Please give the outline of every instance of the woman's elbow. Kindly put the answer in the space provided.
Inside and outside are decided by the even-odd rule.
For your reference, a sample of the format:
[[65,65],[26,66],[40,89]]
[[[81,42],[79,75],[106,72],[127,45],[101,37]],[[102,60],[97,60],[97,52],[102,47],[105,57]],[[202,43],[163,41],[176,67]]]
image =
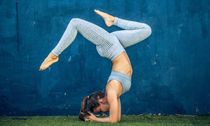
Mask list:
[[110,123],[117,123],[121,120],[119,119],[112,119],[111,118]]
[[114,121],[110,121],[110,123],[118,123],[120,121],[115,120]]

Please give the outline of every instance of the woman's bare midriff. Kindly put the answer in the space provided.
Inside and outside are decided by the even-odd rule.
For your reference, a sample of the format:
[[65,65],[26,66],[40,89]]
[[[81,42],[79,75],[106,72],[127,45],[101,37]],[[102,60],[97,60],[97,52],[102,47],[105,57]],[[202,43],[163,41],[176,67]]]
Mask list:
[[132,66],[128,56],[126,52],[122,52],[120,55],[115,58],[112,62],[112,71],[116,71],[126,74],[130,76],[132,75]]
[[[132,73],[132,67],[129,59],[126,52],[122,52],[120,55],[115,58],[112,62],[112,71],[115,71],[123,73],[131,77]],[[117,95],[119,98],[122,94],[123,87],[118,84],[119,82],[120,84],[120,82],[116,80],[111,80],[113,81],[109,81],[109,82],[106,86],[106,91],[108,92],[109,89],[114,89],[112,88],[116,89],[117,93]]]

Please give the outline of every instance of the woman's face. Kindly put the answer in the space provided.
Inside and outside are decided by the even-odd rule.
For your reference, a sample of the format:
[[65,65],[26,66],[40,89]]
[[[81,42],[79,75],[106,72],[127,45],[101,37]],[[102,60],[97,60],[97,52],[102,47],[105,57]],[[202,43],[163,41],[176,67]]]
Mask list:
[[109,105],[105,100],[101,99],[99,101],[99,106],[95,108],[94,107],[94,112],[108,112],[109,110]]

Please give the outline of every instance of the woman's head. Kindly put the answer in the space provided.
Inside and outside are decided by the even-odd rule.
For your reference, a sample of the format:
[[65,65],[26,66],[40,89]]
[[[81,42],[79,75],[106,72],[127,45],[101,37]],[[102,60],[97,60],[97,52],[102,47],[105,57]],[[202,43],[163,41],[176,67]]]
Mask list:
[[108,111],[109,107],[106,100],[105,95],[105,93],[100,91],[95,91],[97,92],[94,92],[88,96],[84,97],[81,104],[81,109],[79,114],[79,118],[84,121],[85,121],[86,116],[90,115],[87,113],[90,112],[104,112]]

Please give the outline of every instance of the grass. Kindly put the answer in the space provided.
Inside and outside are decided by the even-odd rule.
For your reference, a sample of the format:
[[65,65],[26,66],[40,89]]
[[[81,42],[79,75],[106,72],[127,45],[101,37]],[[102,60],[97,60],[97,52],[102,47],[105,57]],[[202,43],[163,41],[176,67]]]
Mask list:
[[122,120],[119,123],[115,124],[107,124],[92,122],[83,122],[79,120],[77,116],[0,116],[0,126],[107,126],[111,125],[118,126],[210,126],[210,116],[191,116],[171,115],[167,116],[149,115],[125,115],[127,116],[122,116]]

